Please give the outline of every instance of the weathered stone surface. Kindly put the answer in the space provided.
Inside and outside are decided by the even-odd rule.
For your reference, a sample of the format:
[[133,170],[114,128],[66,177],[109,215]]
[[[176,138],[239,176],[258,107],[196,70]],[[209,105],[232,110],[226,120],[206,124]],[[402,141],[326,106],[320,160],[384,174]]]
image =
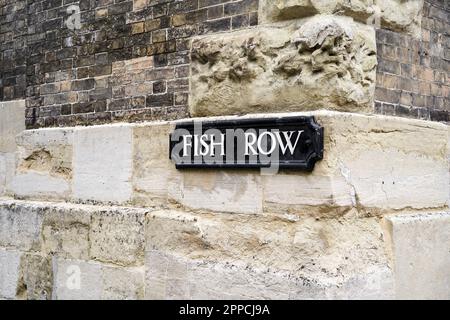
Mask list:
[[[283,213],[260,215],[191,213],[184,211],[163,210],[149,213],[142,209],[113,208],[84,205],[48,203],[33,203],[25,201],[3,201],[1,205],[0,274],[7,274],[8,278],[0,278],[0,296],[6,299],[17,298],[46,299],[51,296],[56,299],[139,299],[144,297],[150,299],[300,299],[311,298],[332,299],[427,298],[448,299],[450,284],[448,275],[450,233],[448,226],[450,218],[448,213],[408,213],[386,216],[382,227],[381,218],[363,216],[356,207],[337,216],[309,216]],[[42,252],[26,253],[4,248],[13,248],[4,239],[16,240],[13,245],[22,251],[29,247],[39,251],[38,243],[42,241]],[[92,256],[88,257],[70,246],[83,246],[90,240]],[[20,222],[36,215],[45,220],[32,227]],[[80,289],[73,289],[77,276],[80,276]],[[86,230],[90,224],[92,229],[87,239]],[[78,255],[84,260],[70,259]],[[115,264],[98,263],[94,259]],[[43,237],[36,236],[42,228]],[[144,291],[144,263],[145,267],[145,296]],[[31,244],[19,247],[21,242]],[[49,253],[55,256],[53,264]],[[31,239],[23,241],[25,235]],[[10,214],[4,214],[6,208]]]
[[168,137],[174,127],[167,123],[157,123],[153,124],[140,125],[133,128],[133,202],[142,205],[151,205],[166,204],[168,197],[168,186],[171,175],[176,174],[176,171],[168,159],[169,151],[169,141]]
[[413,214],[394,215],[385,217],[387,239],[390,240],[387,244],[392,252],[393,261],[395,266],[396,297],[400,299],[450,299],[450,227],[450,213]]
[[[220,215],[192,215],[187,213],[170,211],[159,211],[148,214],[146,228],[147,271],[146,280],[147,286],[154,289],[145,292],[148,298],[162,298],[182,299],[197,291],[193,298],[200,298],[209,295],[213,298],[223,298],[223,293],[233,294],[227,283],[243,286],[235,294],[242,298],[259,297],[258,292],[265,297],[275,298],[275,293],[261,291],[263,286],[272,281],[282,281],[284,287],[278,290],[277,294],[292,298],[336,297],[359,298],[365,297],[378,298],[382,295],[388,297],[393,295],[393,280],[387,257],[385,253],[381,227],[377,218],[362,218],[349,214],[344,217],[331,219],[299,218],[284,216]],[[194,272],[199,277],[203,274],[202,280],[194,280],[189,284],[186,270]],[[308,282],[295,284],[299,287],[290,288],[288,277]],[[177,258],[192,260],[192,264],[181,261]],[[266,270],[266,272],[248,272],[248,270]],[[239,277],[240,281],[230,280]],[[168,273],[167,267],[174,271]],[[188,290],[190,284],[195,287]],[[219,264],[218,270],[213,266]]]
[[39,251],[41,242],[41,230],[44,211],[41,209],[36,207],[31,204],[22,203],[18,204],[13,201],[2,201],[0,204],[0,247],[15,248],[24,251]]
[[142,205],[165,205],[168,201],[178,203],[191,208],[228,212],[253,213],[262,213],[262,194],[259,177],[242,171],[230,172],[207,172],[199,170],[191,171],[177,171],[169,159],[169,135],[174,128],[173,124],[161,123],[153,125],[148,124],[136,126],[133,130],[134,134],[133,179],[133,202]]
[[5,299],[13,299],[16,297],[16,293],[19,277],[19,270],[21,253],[18,251],[12,251],[0,249],[0,298]]
[[[160,186],[168,187],[169,201],[197,210],[211,210],[221,212],[252,213],[271,212],[328,215],[341,214],[353,207],[365,213],[381,213],[389,210],[437,208],[448,207],[448,163],[447,159],[448,135],[446,126],[429,122],[382,116],[368,116],[355,114],[324,111],[317,111],[308,113],[290,113],[289,116],[300,115],[313,115],[325,129],[325,159],[317,163],[312,174],[292,171],[282,171],[274,175],[260,175],[259,171],[233,171],[173,170],[174,165],[168,161],[166,154],[159,154],[159,161],[155,156],[151,163],[156,168],[171,167],[171,174],[164,176],[170,180]],[[150,177],[156,183],[159,171],[152,174],[152,166],[146,166],[147,170],[138,176],[141,182]],[[250,115],[242,118],[283,116],[288,114]],[[159,142],[167,138],[167,132],[160,132]],[[145,163],[140,156],[134,160],[141,167]],[[223,117],[222,119],[237,119],[234,117]],[[154,130],[153,141],[158,133]],[[425,141],[435,141],[431,145]]]
[[102,210],[92,214],[91,227],[89,236],[90,244],[90,253],[91,259],[99,261],[112,263],[125,266],[136,265],[142,265],[144,260],[144,232],[145,210],[134,210],[122,208],[115,210]]
[[116,203],[124,203],[130,200],[132,191],[131,181],[132,171],[132,131],[130,126],[122,125],[110,125],[104,126],[76,129],[74,137],[73,180],[73,198],[88,201],[98,201]]
[[[325,138],[326,158],[318,165],[317,174],[328,171],[333,176],[344,177],[351,188],[353,200],[358,206],[386,209],[405,209],[410,208],[419,209],[447,207],[449,198],[448,185],[449,178],[447,156],[448,139],[447,126],[440,124],[392,117],[339,114],[323,112],[317,114],[317,119],[329,132]],[[426,141],[433,141],[432,145]]]
[[144,283],[145,269],[144,267],[136,268],[123,268],[104,266],[102,268],[103,275],[102,279],[103,283],[103,288],[102,299],[112,300],[135,300],[144,298]]
[[270,26],[211,37],[202,37],[193,39],[191,53],[192,58],[191,71],[190,113],[195,116],[238,114],[265,112],[312,110],[323,108],[347,111],[367,112],[372,111],[377,61],[376,56],[375,33],[372,28],[355,22],[349,18],[332,16],[317,16],[307,20],[280,26]]
[[70,180],[72,173],[73,139],[73,129],[61,128],[63,129],[51,129],[33,130],[25,131],[17,137],[19,163],[17,171],[22,172],[33,171],[45,173],[57,177],[61,177]]
[[187,299],[189,295],[187,279],[188,273],[188,266],[186,262],[155,250],[146,252],[145,294],[145,298],[150,300],[179,299]]
[[18,100],[16,101],[0,102],[0,197],[6,192],[7,185],[11,182],[15,167],[15,157],[14,153],[16,150],[16,136],[25,130],[25,100]]
[[56,206],[50,206],[46,211],[44,217],[42,231],[42,252],[46,254],[55,254],[63,258],[89,260],[89,251],[90,247],[89,240],[89,232],[90,228],[91,212],[85,209],[63,204]]
[[57,177],[53,177],[46,174],[35,172],[28,172],[23,174],[19,173],[14,176],[8,188],[9,192],[13,193],[16,197],[21,198],[41,200],[48,200],[67,199],[70,195],[70,185],[67,180]]
[[263,269],[257,269],[247,266],[209,262],[205,261],[201,262],[175,257],[169,254],[165,254],[155,251],[147,252],[146,299],[204,299],[208,300],[223,299],[340,299],[383,299],[392,298],[392,276],[389,269],[377,268],[372,268],[358,278],[348,280],[341,286],[331,285],[316,279],[310,279],[287,272],[271,270],[267,268]]
[[143,268],[119,268],[100,263],[77,260],[71,260],[57,259],[56,267],[54,299],[70,300],[117,299],[115,300],[134,299],[142,299],[144,292],[144,272]]
[[73,141],[73,129],[45,129],[37,130],[25,131],[16,138],[18,146],[16,154],[17,156],[17,164],[16,173],[9,187],[9,192],[18,197],[25,198],[32,198],[41,200],[54,199],[69,199],[71,192]]
[[55,282],[53,295],[53,299],[62,300],[97,300],[101,299],[103,287],[102,284],[102,279],[101,264],[97,263],[81,261],[82,260],[72,260],[56,259],[55,266]]
[[0,196],[2,196],[6,191],[7,186],[11,183],[12,178],[14,174],[15,168],[15,154],[13,153],[4,153],[0,152]]
[[38,254],[30,254],[26,253],[22,255],[20,265],[20,274],[17,292],[17,298],[31,300],[47,300],[51,298],[53,286],[53,276],[52,261],[51,257]]
[[[264,194],[264,198],[266,209],[270,210],[271,204],[277,204],[281,206],[286,205],[287,209],[292,208],[306,206],[314,206],[347,207],[353,205],[352,189],[348,184],[344,177],[335,177],[305,174],[280,174],[273,176],[262,176]],[[296,186],[293,188],[286,188],[286,186]]]
[[[175,123],[138,124],[114,125],[75,129],[82,136],[74,146],[73,197],[70,192],[69,180],[49,174],[54,166],[46,164],[47,172],[32,170],[16,174],[10,186],[16,196],[38,199],[65,198],[85,201],[131,203],[144,206],[159,207],[173,204],[196,210],[243,213],[281,212],[298,213],[340,214],[354,207],[361,211],[375,213],[389,210],[444,208],[448,206],[448,162],[446,157],[448,145],[448,131],[446,126],[437,123],[382,116],[372,116],[326,111],[315,111],[302,113],[249,115],[242,118],[296,116],[313,115],[325,129],[325,159],[317,163],[314,172],[307,174],[295,171],[282,171],[274,175],[261,175],[259,171],[225,170],[206,171],[202,170],[176,170],[168,155],[168,136]],[[216,119],[236,119],[236,117],[222,117]]]
[[237,171],[213,171],[191,170],[189,171],[181,172],[177,175],[173,176],[169,183],[169,199],[188,207],[201,210],[211,210],[224,212],[247,213],[262,213],[262,191],[260,177],[251,172]]
[[[423,121],[381,116],[369,116],[322,111],[311,113],[325,129],[325,158],[317,164],[312,174],[284,172],[271,176],[263,176],[264,210],[271,212],[293,212],[325,214],[335,214],[353,207],[365,213],[380,213],[393,209],[407,209],[446,208],[449,202],[447,149],[448,145],[447,126]],[[295,188],[281,188],[295,184]],[[425,141],[433,141],[432,145]]]
[[417,36],[420,35],[420,30],[423,4],[424,0],[409,0],[405,1],[399,0],[302,0],[262,0],[260,6],[260,19],[262,23],[307,17],[318,14],[333,14],[349,16],[360,22],[397,31],[405,31]]
[[16,145],[15,138],[19,133],[25,130],[25,100],[15,100],[17,101],[0,102],[0,153],[15,152]]

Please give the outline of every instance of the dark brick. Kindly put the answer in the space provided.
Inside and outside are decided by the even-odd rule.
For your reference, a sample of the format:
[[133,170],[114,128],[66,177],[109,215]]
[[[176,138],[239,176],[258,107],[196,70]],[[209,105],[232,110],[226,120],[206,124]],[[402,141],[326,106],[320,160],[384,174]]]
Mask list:
[[108,7],[108,14],[111,15],[116,15],[121,14],[132,11],[133,9],[133,1],[127,1],[123,2],[120,2]]
[[400,103],[399,102],[401,90],[392,90],[384,88],[377,87],[375,91],[375,99],[381,101],[396,104]]
[[184,0],[182,1],[177,1],[169,3],[168,15],[169,14],[170,15],[192,11],[198,9],[198,0]]
[[224,15],[224,6],[222,5],[218,5],[220,6],[216,6],[208,8],[207,13],[207,19],[211,20],[214,19],[222,18]]
[[120,110],[129,109],[130,105],[130,99],[126,98],[127,99],[120,99],[109,101],[108,104],[107,109],[110,111],[115,111]]
[[430,110],[430,120],[435,121],[444,122],[448,122],[449,120],[449,115],[448,111],[442,110]]
[[93,89],[95,85],[95,81],[96,80],[88,78],[90,79],[79,80],[73,81],[72,84],[71,90],[76,91],[81,91]]
[[381,72],[385,72],[395,74],[400,74],[400,63],[395,61],[392,61],[381,58],[379,58],[378,61],[378,71]]
[[89,76],[92,77],[107,75],[111,74],[112,70],[112,69],[111,65],[94,65],[96,66],[89,67]]
[[161,54],[159,55],[155,55],[154,58],[154,66],[157,67],[163,67],[168,65],[168,61],[167,54]]
[[224,5],[224,11],[225,15],[238,15],[243,13],[247,13],[258,10],[258,0],[243,0],[241,1],[229,3]]
[[232,19],[232,29],[239,29],[250,26],[249,25],[249,15],[247,14],[243,15],[233,16]]
[[166,81],[157,81],[153,83],[153,92],[154,94],[165,93],[166,91]]
[[65,104],[67,105],[62,105],[61,108],[61,115],[70,115],[72,112],[72,108],[70,104]]
[[202,23],[199,27],[199,34],[204,34],[214,32],[227,31],[231,29],[231,18],[225,18],[223,19],[215,20]]
[[132,97],[130,101],[130,107],[133,109],[140,109],[145,108],[146,104],[146,98],[144,97]]
[[146,103],[147,107],[155,107],[168,106],[172,106],[173,104],[173,95],[172,93],[169,93],[165,94],[151,95],[147,96]]

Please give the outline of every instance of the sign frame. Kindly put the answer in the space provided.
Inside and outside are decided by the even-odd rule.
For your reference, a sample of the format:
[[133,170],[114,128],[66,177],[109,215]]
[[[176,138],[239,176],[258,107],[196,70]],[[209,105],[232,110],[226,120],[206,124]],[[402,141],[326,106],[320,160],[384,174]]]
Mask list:
[[[324,128],[318,124],[313,116],[290,116],[286,117],[241,118],[218,120],[210,120],[202,121],[196,120],[180,122],[176,123],[175,130],[180,129],[185,129],[193,134],[195,123],[202,123],[202,133],[209,129],[217,129],[221,130],[232,129],[241,129],[245,130],[252,129],[264,129],[267,127],[282,129],[288,127],[293,127],[300,129],[308,130],[309,137],[306,142],[310,145],[308,154],[304,160],[292,160],[286,161],[284,160],[269,164],[253,163],[217,163],[213,164],[199,163],[175,163],[176,169],[245,169],[266,168],[271,166],[277,166],[281,169],[291,169],[309,171],[313,170],[316,162],[323,159],[324,147]],[[179,141],[172,141],[173,134],[169,134],[169,141],[170,145],[169,150],[169,158],[173,159],[172,154],[173,148]]]

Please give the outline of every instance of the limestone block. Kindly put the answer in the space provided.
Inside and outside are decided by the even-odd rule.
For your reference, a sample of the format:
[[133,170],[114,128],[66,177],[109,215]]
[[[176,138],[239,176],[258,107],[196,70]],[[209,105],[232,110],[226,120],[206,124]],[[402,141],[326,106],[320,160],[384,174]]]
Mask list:
[[42,229],[42,252],[48,254],[57,254],[59,257],[71,259],[81,259],[88,260],[90,247],[89,240],[89,232],[90,228],[91,212],[85,208],[62,204],[57,206],[50,206],[45,212]]
[[14,175],[15,167],[15,154],[13,153],[4,153],[0,152],[0,196],[1,196],[6,192],[7,188],[7,187],[11,182]]
[[[448,144],[447,129],[445,125],[423,121],[381,116],[371,116],[323,111],[309,113],[324,127],[325,134],[324,159],[316,164],[314,171],[310,174],[290,172],[282,172],[277,175],[263,177],[264,207],[266,211],[323,213],[339,207],[344,208],[354,207],[367,212],[385,212],[391,209],[404,209],[447,208],[449,198],[447,148]],[[432,145],[426,141],[433,141]]]
[[[373,116],[329,111],[314,111],[301,113],[246,115],[242,119],[266,117],[301,116],[312,115],[324,128],[324,159],[317,163],[313,173],[304,173],[296,171],[281,171],[274,175],[261,175],[259,171],[206,170],[183,170],[175,171],[169,176],[168,189],[169,199],[192,209],[244,213],[272,212],[302,214],[339,215],[353,207],[363,212],[382,213],[391,210],[438,208],[447,208],[449,193],[448,183],[449,179],[447,154],[448,142],[448,131],[445,125],[424,121],[374,115]],[[235,119],[239,117],[219,117],[214,119]],[[433,141],[432,145],[426,141]]]
[[[445,125],[423,121],[381,116],[367,116],[347,114],[339,114],[325,112],[317,115],[318,121],[326,128],[325,147],[326,158],[318,165],[317,173],[327,171],[334,176],[343,176],[352,189],[352,196],[357,205],[369,208],[392,209],[406,209],[411,208],[418,209],[447,207],[449,195],[448,183],[449,179],[448,168],[448,163],[446,159],[448,140],[447,129]],[[432,145],[426,141],[433,141]]]
[[[302,281],[295,279],[291,279],[287,276],[283,277],[283,273],[270,272],[250,269],[245,270],[241,267],[230,265],[203,263],[189,265],[190,271],[188,281],[191,299],[223,299],[227,300],[246,299],[280,299],[282,300],[291,298],[289,294],[292,288],[299,284],[302,285]],[[315,288],[311,288],[311,296],[314,296]]]
[[136,300],[144,298],[144,280],[145,272],[144,267],[136,268],[127,268],[104,266],[102,268],[102,274],[103,288],[102,299],[111,300]]
[[81,261],[82,260],[67,260],[56,258],[54,273],[55,274],[53,299],[58,300],[101,300],[103,288],[101,264],[97,263]]
[[116,203],[124,203],[130,200],[132,192],[131,180],[132,172],[132,131],[130,126],[124,125],[109,125],[105,126],[82,128],[75,129],[74,138],[73,177],[73,198],[86,201],[98,201]]
[[340,286],[328,285],[319,279],[310,279],[288,272],[266,268],[259,269],[237,264],[227,264],[204,261],[194,261],[155,251],[147,252],[146,293],[146,299],[182,299],[205,300],[264,299],[375,299],[392,298],[390,285],[385,287],[389,275],[373,267],[370,273],[359,276],[368,283],[357,283],[352,279]]
[[388,266],[379,265],[377,266],[368,266],[364,273],[353,276],[348,279],[340,286],[332,288],[326,291],[326,295],[327,299],[354,300],[390,300],[395,299],[395,278],[393,270]]
[[52,261],[51,257],[38,254],[32,254],[26,253],[22,255],[20,265],[20,273],[17,291],[17,299],[34,300],[48,300],[52,297],[53,283],[53,276]]
[[58,177],[59,176],[70,180],[72,173],[73,139],[73,129],[61,128],[56,129],[49,129],[31,130],[25,131],[20,135],[16,139],[18,146],[18,155],[19,161],[17,170],[20,172],[33,171],[46,173],[52,176]]
[[187,299],[189,296],[187,280],[188,272],[188,266],[186,262],[155,250],[147,251],[146,254],[145,293],[145,298],[152,300],[168,300]]
[[146,218],[145,227],[145,239],[146,251],[150,251],[154,250],[161,251],[167,250],[168,251],[173,250],[183,255],[189,255],[195,252],[200,252],[207,249],[209,245],[202,238],[202,233],[198,224],[196,217],[179,211],[156,211],[148,214]]
[[450,299],[450,216],[448,212],[440,213],[406,214],[387,216],[385,219],[386,233],[395,268],[396,294],[397,299]]
[[169,134],[173,131],[174,125],[165,123],[139,125],[133,128],[133,153],[133,202],[142,205],[149,205],[166,204],[168,200],[196,209],[214,210],[227,212],[256,213],[262,212],[262,195],[259,176],[244,171],[208,172],[200,170],[177,171],[174,165],[169,159]]
[[216,171],[191,170],[178,173],[169,182],[169,199],[191,208],[196,209],[210,210],[226,212],[245,213],[257,214],[262,212],[262,191],[260,177],[253,172],[235,171]]
[[68,199],[70,195],[70,183],[65,179],[58,177],[53,177],[43,173],[33,172],[22,173],[18,173],[13,177],[8,189],[8,192],[13,193],[16,197],[25,199],[48,200]]
[[169,160],[169,135],[174,127],[167,123],[152,124],[140,125],[133,128],[133,201],[141,205],[166,204],[168,197],[168,185],[170,177],[174,173],[175,169],[173,165]]
[[262,24],[275,21],[294,19],[302,18],[318,14],[332,14],[348,16],[353,18],[358,21],[372,25],[398,31],[407,32],[415,36],[420,35],[420,30],[423,4],[424,0],[349,0],[262,0],[260,3],[260,12],[259,17]]
[[351,300],[368,299],[372,300],[385,299],[392,299],[392,275],[389,270],[376,268],[358,276],[357,280],[353,279],[346,280],[339,286],[322,283],[321,278],[309,279],[294,274],[281,271],[246,268],[230,265],[202,263],[190,265],[189,283],[190,299],[256,299],[260,300],[264,299],[285,300],[290,299],[294,300],[307,299],[342,299]]
[[120,210],[103,210],[92,213],[91,226],[89,235],[90,245],[90,253],[91,259],[104,262],[108,262],[123,266],[138,265],[142,265],[144,260],[144,242],[145,238],[144,231],[145,211],[121,208]]
[[0,247],[15,248],[24,251],[39,251],[41,243],[41,231],[44,212],[32,204],[18,204],[12,201],[2,201],[0,204]]
[[25,100],[15,100],[17,101],[0,102],[0,153],[4,153],[15,152],[16,145],[15,138],[19,133],[25,130]]
[[73,129],[59,129],[46,129],[25,131],[17,137],[17,163],[16,174],[13,178],[8,190],[19,198],[32,198],[41,200],[54,199],[66,199],[70,198],[71,190],[73,142]]
[[16,297],[16,293],[19,277],[19,270],[21,253],[18,251],[12,251],[0,249],[0,298],[7,299],[13,299]]
[[349,18],[333,16],[319,16],[287,25],[268,26],[225,34],[195,38],[192,43],[191,54],[191,70],[190,113],[194,116],[225,115],[251,113],[313,110],[324,108],[344,111],[371,112],[373,105],[377,60],[376,55],[375,33],[372,28],[355,22]]
[[[335,177],[305,174],[287,174],[279,173],[278,175],[272,176],[262,176],[264,195],[265,209],[269,211],[277,210],[277,208],[281,208],[289,210],[296,208],[300,210],[303,207],[311,206],[324,207],[347,207],[353,205],[352,189],[343,177]],[[294,186],[287,188],[285,186]]]
[[[167,298],[178,299],[186,298],[188,293],[197,292],[194,298],[209,297],[223,298],[223,291],[246,299],[246,289],[242,288],[235,292],[225,285],[229,283],[247,285],[257,278],[258,287],[247,292],[264,292],[263,285],[273,282],[278,284],[283,289],[277,289],[279,295],[285,294],[287,298],[337,297],[342,298],[368,298],[393,297],[393,278],[386,253],[378,218],[360,218],[354,215],[347,215],[338,219],[292,218],[285,216],[272,216],[223,214],[215,215],[196,215],[173,211],[158,211],[148,214],[146,225],[146,285],[154,289],[146,292],[147,298],[163,299]],[[203,274],[202,280],[189,281],[190,264],[179,260],[180,258],[194,261],[195,268],[199,268],[197,275]],[[250,272],[238,281],[231,279],[241,277],[247,273],[248,268],[255,270],[265,270],[269,273]],[[214,263],[225,265],[225,269],[215,269]],[[295,287],[290,287],[291,279],[299,279]],[[169,273],[166,266],[176,269],[173,273]],[[266,298],[275,293],[266,291]],[[227,270],[226,265],[237,267]],[[189,276],[184,276],[187,267]],[[300,279],[304,279],[308,283],[303,283]],[[221,289],[214,293],[216,287]],[[204,263],[206,270],[201,269]]]
[[0,195],[1,197],[4,193],[5,186],[6,182],[7,167],[6,162],[6,158],[4,153],[0,153]]
[[53,299],[64,300],[97,300],[106,299],[110,300],[139,299],[143,298],[144,290],[144,272],[143,268],[125,268],[110,266],[105,264],[93,262],[88,262],[80,260],[71,260],[57,259],[55,266],[55,291],[53,295]]

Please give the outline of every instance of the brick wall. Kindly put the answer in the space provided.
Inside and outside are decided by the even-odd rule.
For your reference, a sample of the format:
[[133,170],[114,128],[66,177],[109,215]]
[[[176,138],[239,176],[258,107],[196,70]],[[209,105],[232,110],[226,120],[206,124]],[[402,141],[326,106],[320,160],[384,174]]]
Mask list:
[[26,37],[27,27],[26,0],[0,0],[0,101],[17,99],[25,97],[26,85],[26,58],[27,54]]
[[[2,101],[27,97],[26,128],[91,124],[115,121],[130,121],[187,117],[189,57],[187,53],[187,41],[191,36],[244,28],[257,24],[258,0],[78,0],[32,0],[24,1],[0,0],[1,40],[2,38],[1,54]],[[78,5],[81,13],[81,29],[72,31],[65,24],[73,11],[66,12],[71,5]],[[22,37],[15,30],[26,31],[26,35]]]
[[449,113],[450,109],[450,1],[444,0],[426,0],[423,10],[422,33],[419,41],[413,37],[382,29],[377,30],[378,62],[377,85],[375,97],[376,101],[375,108],[377,113],[417,118],[438,121],[450,121]]
[[[192,36],[250,27],[258,23],[258,0],[24,0],[0,0],[0,100],[27,99],[26,124],[29,128],[94,124],[117,121],[132,121],[181,118],[187,116],[189,63],[188,40]],[[379,62],[377,80],[375,112],[379,113],[448,122],[450,107],[450,34],[450,2],[445,0],[426,0],[423,12],[422,33],[418,38],[382,29],[377,31],[378,55]],[[67,27],[66,22],[72,12],[67,12],[70,5],[78,5],[81,11],[81,29],[72,31]]]

